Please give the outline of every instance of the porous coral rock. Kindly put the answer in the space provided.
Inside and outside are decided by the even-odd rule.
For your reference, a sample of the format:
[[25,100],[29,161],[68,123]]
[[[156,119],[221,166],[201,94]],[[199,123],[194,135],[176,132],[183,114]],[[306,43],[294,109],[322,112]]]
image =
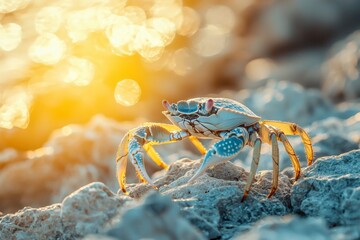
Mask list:
[[[207,238],[213,239],[221,236],[226,239],[232,236],[238,229],[243,224],[254,222],[267,215],[284,215],[290,212],[290,204],[289,197],[291,185],[290,179],[284,175],[280,175],[278,189],[272,198],[268,199],[267,196],[271,188],[272,178],[271,171],[264,171],[258,174],[252,188],[246,201],[242,202],[243,190],[248,174],[241,168],[229,162],[224,164],[221,164],[209,170],[192,184],[186,183],[200,165],[200,161],[186,159],[182,159],[172,164],[166,175],[156,180],[155,183],[159,188],[159,192],[172,198],[179,204],[182,209],[184,216],[196,226],[201,229]],[[146,184],[136,184],[128,186],[130,196],[137,197],[142,196],[152,188]]]
[[360,31],[356,31],[345,39],[334,44],[330,52],[331,56],[323,65],[323,80],[324,78],[322,89],[325,94],[331,99],[336,100],[352,100],[357,99],[360,95],[360,75],[359,73],[360,69],[359,65],[360,57]]
[[126,203],[132,200],[124,196],[119,196],[111,192],[108,187],[101,183],[93,183],[83,187],[70,195],[60,204],[55,204],[50,206],[37,209],[33,208],[25,208],[14,214],[8,214],[0,217],[0,239],[45,239],[49,240],[54,239],[73,239],[82,237],[90,233],[97,233],[104,229],[106,224],[110,222],[114,217],[118,215]]
[[360,150],[354,150],[337,156],[319,158],[313,165],[306,168],[303,172],[303,177],[295,183],[292,189],[291,198],[291,202],[294,212],[308,216],[323,217],[330,226],[343,225],[355,225],[359,226],[360,218]]
[[158,193],[154,192],[149,194],[139,205],[128,210],[123,214],[119,222],[112,227],[107,233],[107,235],[123,240],[142,239],[161,239],[165,240],[178,239],[198,240],[205,239],[199,231],[186,220],[180,216],[179,207],[172,202],[170,198],[166,196],[162,196]]
[[235,239],[239,240],[243,239],[260,240],[283,240],[287,239],[298,240],[329,240],[334,239],[330,231],[326,225],[324,220],[319,218],[302,218],[295,216],[289,216],[291,215],[283,217],[267,217],[257,222],[250,230],[239,235]]
[[76,125],[70,125],[56,131],[43,148],[28,152],[25,154],[18,154],[22,159],[3,164],[0,173],[0,211],[7,212],[14,212],[25,206],[39,207],[62,201],[64,197],[79,188],[93,181],[102,181],[114,189],[116,182],[112,180],[115,179],[115,155],[119,142],[129,127],[118,123],[101,116],[95,116],[86,126]]

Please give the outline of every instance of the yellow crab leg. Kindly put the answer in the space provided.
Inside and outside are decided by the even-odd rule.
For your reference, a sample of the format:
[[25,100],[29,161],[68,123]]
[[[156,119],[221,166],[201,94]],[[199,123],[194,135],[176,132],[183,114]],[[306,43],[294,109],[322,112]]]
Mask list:
[[193,136],[190,136],[189,139],[192,143],[198,150],[202,155],[206,154],[207,150],[199,140],[199,139]]
[[169,167],[161,158],[159,154],[157,153],[153,147],[154,143],[150,142],[152,143],[148,143],[143,146],[144,149],[147,153],[150,158],[160,167],[167,170]]
[[247,198],[248,194],[249,193],[259,164],[261,150],[261,146],[262,144],[260,136],[255,132],[254,133],[250,135],[250,144],[253,148],[253,157],[249,174],[246,184],[244,188],[244,193],[242,198],[241,201],[242,202]]
[[277,139],[275,132],[272,132],[270,137],[271,141],[272,149],[273,169],[273,177],[272,188],[270,192],[267,197],[270,198],[275,192],[278,186],[279,170],[279,149]]
[[280,129],[278,129],[271,125],[264,124],[264,122],[260,122],[261,127],[259,132],[262,140],[267,143],[271,144],[272,140],[270,139],[272,131],[275,131],[277,135],[279,142],[280,140],[283,144],[285,149],[289,156],[293,166],[294,167],[295,177],[296,181],[299,178],[301,170],[301,168],[299,160],[295,153],[295,152],[292,146],[284,134]]
[[277,121],[269,120],[265,120],[260,123],[262,124],[266,124],[280,129],[284,134],[289,135],[299,135],[301,138],[304,145],[307,158],[307,164],[310,165],[312,164],[314,156],[313,149],[310,137],[309,136],[305,130],[304,130],[298,125],[294,123]]
[[281,133],[279,136],[280,140],[283,144],[292,162],[294,168],[295,174],[295,180],[297,180],[299,178],[301,170],[301,168],[299,160],[292,146],[284,134]]
[[116,158],[116,164],[117,172],[116,170],[118,182],[120,187],[125,194],[127,194],[125,186],[126,184],[126,170],[128,159],[127,160],[128,152],[128,141],[130,132],[123,137],[123,138],[118,148],[118,150]]

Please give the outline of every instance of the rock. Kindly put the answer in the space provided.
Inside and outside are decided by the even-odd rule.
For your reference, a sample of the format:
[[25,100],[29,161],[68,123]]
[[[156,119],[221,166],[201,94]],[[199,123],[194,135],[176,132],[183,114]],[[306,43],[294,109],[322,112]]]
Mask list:
[[117,238],[112,237],[104,235],[96,234],[92,234],[88,235],[85,237],[81,239],[83,240],[117,240]]
[[118,196],[110,191],[103,183],[94,183],[83,187],[69,196],[60,204],[56,204],[46,207],[37,209],[31,208],[25,208],[14,214],[8,214],[0,217],[0,239],[60,239],[73,239],[85,236],[90,233],[97,233],[105,229],[105,225],[109,223],[122,209],[125,204],[130,200],[128,197]]
[[302,218],[295,216],[288,215],[284,217],[267,217],[263,219],[258,222],[248,231],[239,235],[235,239],[270,240],[283,240],[287,239],[298,240],[329,240],[334,239],[332,236],[330,231],[326,225],[324,220],[317,218]]
[[[346,3],[338,0],[329,2],[321,0],[293,0],[285,2],[281,1],[261,2],[253,1],[248,4],[238,16],[245,23],[238,26],[246,29],[241,29],[247,40],[244,47],[247,53],[251,53],[256,56],[277,55],[290,52],[299,49],[303,50],[312,46],[316,46],[323,45],[331,41],[337,36],[342,35],[345,29],[356,29],[359,25],[355,23],[359,20],[358,10],[360,5],[357,1],[349,1]],[[316,9],[322,9],[321,13],[316,11]]]
[[307,216],[322,217],[326,220],[328,224],[332,226],[343,225],[351,225],[358,224],[360,220],[360,150],[355,150],[344,154],[337,156],[319,158],[313,165],[306,168],[303,172],[303,177],[295,183],[292,189],[291,198],[294,213],[302,214]]
[[96,233],[104,229],[104,225],[110,221],[114,216],[118,215],[121,208],[129,199],[125,197],[120,197],[112,192],[102,183],[93,183],[83,187],[66,197],[62,203],[61,213],[62,225],[68,239],[77,238],[85,235],[89,233]]
[[359,72],[360,68],[359,64],[360,58],[360,31],[356,31],[345,39],[336,43],[330,51],[330,56],[323,66],[323,78],[324,80],[322,86],[323,92],[331,99],[335,101],[344,100],[353,100],[360,97],[360,79]]
[[62,239],[62,235],[64,234],[60,215],[61,208],[61,204],[55,204],[47,207],[37,209],[31,208],[25,208],[21,210],[14,214],[8,214],[4,216],[0,217],[0,239],[15,239],[19,240],[34,239]]
[[[243,195],[243,188],[248,175],[243,169],[229,162],[215,167],[199,178],[192,184],[186,183],[199,166],[200,162],[187,159],[182,159],[172,164],[166,175],[156,180],[155,183],[159,188],[159,192],[172,198],[181,207],[183,216],[200,229],[208,239],[213,239],[221,237],[224,239],[228,239],[236,232],[241,225],[257,221],[263,217],[269,215],[284,215],[290,212],[290,204],[289,197],[291,186],[291,181],[287,176],[280,174],[279,186],[277,191],[272,198],[267,199],[267,195],[271,188],[272,175],[270,171],[265,171],[258,174],[247,199],[242,204],[241,199]],[[146,184],[134,184],[128,186],[130,196],[135,197],[141,197],[152,188]]]
[[112,227],[107,233],[108,235],[117,239],[129,240],[136,239],[174,239],[191,239],[196,240],[205,239],[198,230],[193,227],[187,220],[180,216],[179,207],[171,201],[170,197],[162,196],[156,192],[148,195],[139,205],[128,210],[123,214],[119,222]]
[[122,125],[113,121],[96,115],[86,126],[76,125],[70,125],[56,131],[43,147],[33,151],[29,151],[24,154],[14,152],[4,151],[1,154],[5,160],[0,162],[0,211],[7,213],[16,211],[25,206],[40,207],[60,202],[69,194],[79,188],[93,181],[100,181],[105,183],[113,189],[117,186],[115,175],[115,155],[119,142],[129,127],[128,125]]

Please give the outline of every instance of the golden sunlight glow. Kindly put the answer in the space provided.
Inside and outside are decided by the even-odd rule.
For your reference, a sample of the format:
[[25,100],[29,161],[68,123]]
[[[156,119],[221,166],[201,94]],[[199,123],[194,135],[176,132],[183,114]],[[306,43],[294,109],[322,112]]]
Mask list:
[[92,63],[88,60],[75,57],[69,57],[66,61],[66,65],[65,67],[67,68],[64,73],[65,74],[63,80],[64,82],[68,83],[72,83],[78,86],[85,86],[89,84],[93,80],[94,74],[94,67]]
[[62,23],[63,19],[63,14],[64,10],[62,8],[53,6],[51,7],[45,7],[40,10],[37,14],[35,20],[35,29],[39,34],[48,33],[55,33],[60,27]]
[[0,101],[0,128],[11,129],[15,127],[22,128],[27,128],[29,121],[29,109],[31,101],[31,97],[26,90],[17,88],[6,92],[5,96],[1,96]]
[[65,54],[66,48],[65,42],[60,39],[55,35],[51,33],[47,33],[39,36],[30,47],[28,53],[31,60],[35,62],[40,63],[47,65],[53,65],[57,63],[63,58]]
[[141,27],[138,32],[135,38],[134,43],[134,48],[142,57],[151,62],[152,61],[158,60],[161,56],[164,50],[164,44],[163,39],[160,33],[157,31],[153,29],[145,27]]
[[[0,80],[14,83],[31,80],[29,90],[35,97],[39,93],[65,85],[86,86],[92,84],[104,83],[104,79],[111,76],[107,81],[116,81],[135,72],[134,77],[142,84],[146,85],[147,73],[162,69],[183,76],[191,72],[200,65],[202,57],[213,56],[222,52],[227,38],[227,33],[233,26],[232,10],[220,5],[207,10],[206,23],[202,29],[198,32],[201,25],[201,16],[193,9],[184,5],[183,0],[151,0],[147,1],[109,0],[81,0],[77,1],[65,0],[60,1],[56,0],[47,1],[43,0],[0,0],[0,55],[5,56],[5,60],[0,63],[0,74],[5,72],[6,78]],[[32,101],[27,92],[15,93],[5,87],[0,104],[0,128],[26,127],[29,120],[29,108]],[[125,106],[132,106],[140,100],[141,89],[137,81],[126,79],[118,82],[114,95],[116,102]],[[222,17],[217,25],[214,16],[219,13]],[[184,47],[189,41],[193,48]],[[177,35],[183,36],[174,44]],[[13,97],[3,97],[12,93]],[[143,66],[136,65],[143,62]]]
[[123,11],[119,13],[120,15],[125,17],[133,24],[139,25],[143,24],[146,20],[146,14],[144,10],[142,8],[134,6],[128,6],[124,8]]
[[0,0],[0,13],[10,13],[15,11],[20,10],[24,8],[29,4],[31,0]]
[[169,45],[173,40],[175,37],[176,32],[176,28],[175,24],[166,18],[152,18],[147,20],[147,25],[148,27],[153,29],[158,32],[161,36],[164,47],[165,46]]
[[94,67],[93,63],[86,59],[79,58],[75,57],[69,57],[63,61],[50,70],[45,74],[44,78],[50,81],[56,82],[60,82],[69,83],[79,86],[85,86],[90,84],[94,77]]
[[152,17],[161,17],[169,19],[170,21],[174,23],[177,29],[179,29],[180,28],[183,21],[182,2],[177,0],[169,0],[165,1],[161,0],[155,0],[155,2],[151,8],[150,13]]
[[28,151],[27,154],[27,156],[29,159],[42,157],[48,155],[50,155],[54,153],[54,149],[51,147],[43,147],[32,151]]
[[198,54],[201,56],[207,57],[211,57],[219,54],[224,50],[227,39],[227,35],[223,32],[223,30],[217,27],[212,25],[209,25],[199,30],[194,37],[193,42],[193,50]]
[[205,15],[205,20],[207,24],[215,26],[220,29],[224,32],[226,33],[230,32],[233,28],[235,24],[236,20],[235,14],[234,13],[230,7],[222,5],[215,5],[208,10]]
[[126,79],[119,81],[116,86],[114,95],[116,102],[122,105],[127,107],[135,105],[139,100],[141,95],[141,89],[139,85],[135,80],[129,79]]
[[68,136],[72,134],[73,132],[73,128],[72,130],[71,126],[66,126],[62,128],[61,129],[61,135],[64,136]]
[[172,57],[171,61],[170,61],[168,66],[172,71],[181,76],[187,75],[197,67],[200,65],[200,58],[190,50],[186,48],[183,48],[176,50]]
[[91,7],[83,10],[71,12],[67,17],[66,26],[67,33],[70,39],[75,43],[86,40],[89,34],[98,31],[102,31],[107,26],[109,17],[112,15],[111,8],[106,6],[100,7]]
[[107,27],[106,31],[106,35],[109,41],[113,48],[114,53],[120,55],[132,55],[135,51],[132,45],[133,39],[135,38],[137,30],[137,26],[133,25],[129,19],[125,17],[121,16],[117,16],[112,19],[112,23]]
[[21,26],[15,23],[8,23],[10,24],[2,25],[0,23],[0,49],[4,50],[5,51],[11,51],[17,48],[19,45],[22,39],[22,30]]
[[200,19],[199,15],[196,11],[191,8],[187,7],[185,7],[182,9],[183,19],[179,28],[178,29],[177,33],[180,35],[185,36],[191,36],[197,32],[199,28],[200,24]]
[[256,59],[251,61],[246,65],[245,70],[246,76],[251,80],[255,80],[253,81],[260,80],[261,80],[269,77],[271,73],[275,66],[275,64],[272,60],[263,58],[259,58],[261,59]]

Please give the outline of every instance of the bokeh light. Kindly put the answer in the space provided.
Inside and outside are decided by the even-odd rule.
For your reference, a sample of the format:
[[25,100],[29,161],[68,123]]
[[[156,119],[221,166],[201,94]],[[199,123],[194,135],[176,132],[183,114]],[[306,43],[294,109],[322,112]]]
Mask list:
[[22,128],[27,128],[29,121],[29,109],[32,101],[32,97],[26,89],[20,87],[12,90],[4,94],[0,95],[0,128],[11,129],[15,127]]
[[31,60],[37,63],[41,63],[47,65],[52,65],[57,63],[64,57],[66,49],[66,45],[65,42],[55,35],[51,33],[46,33],[39,36],[30,47],[29,50],[29,56]]
[[32,0],[0,0],[0,13],[10,13],[15,11],[20,10],[26,7],[31,1]]
[[272,72],[275,67],[275,63],[270,59],[269,59],[259,58],[261,59],[256,59],[251,61],[246,65],[245,70],[246,77],[250,80],[262,80],[268,78]]
[[63,14],[64,10],[62,8],[53,6],[51,7],[45,7],[40,10],[37,14],[35,20],[35,28],[38,34],[50,33],[54,33],[58,31],[63,21]]
[[2,26],[0,22],[0,48],[4,51],[11,51],[17,48],[19,45],[22,39],[22,30],[21,26],[15,23],[10,23],[3,25]]
[[115,89],[114,95],[116,102],[124,106],[129,107],[134,105],[139,101],[141,94],[141,89],[139,85],[135,80],[129,79],[125,79],[118,82]]
[[211,57],[221,53],[225,48],[227,39],[227,36],[222,29],[212,25],[209,25],[199,30],[194,37],[193,42],[193,50],[198,54],[201,56],[207,57]]

